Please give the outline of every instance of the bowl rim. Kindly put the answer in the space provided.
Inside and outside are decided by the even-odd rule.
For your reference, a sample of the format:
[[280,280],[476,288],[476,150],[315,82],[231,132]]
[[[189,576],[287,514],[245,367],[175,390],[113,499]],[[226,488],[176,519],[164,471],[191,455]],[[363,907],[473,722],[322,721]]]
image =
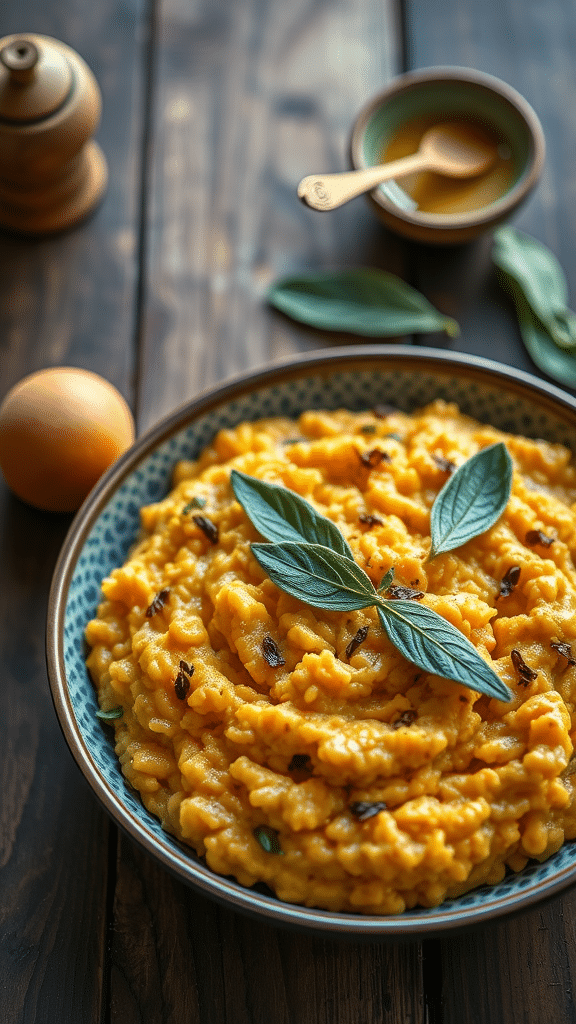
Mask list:
[[417,228],[427,228],[438,232],[478,228],[502,221],[532,191],[541,175],[545,160],[546,148],[544,132],[539,118],[532,106],[513,86],[490,74],[466,67],[443,65],[406,72],[395,77],[363,106],[353,122],[349,142],[349,157],[352,168],[364,168],[368,166],[363,158],[362,145],[366,126],[374,112],[393,96],[436,82],[465,82],[495,93],[520,115],[528,128],[530,147],[527,169],[508,193],[477,211],[447,214],[435,214],[404,209],[396,205],[377,187],[367,197],[391,217]]
[[88,534],[116,489],[158,445],[208,411],[270,384],[323,372],[327,377],[337,369],[390,368],[394,363],[417,370],[456,372],[490,383],[509,393],[537,396],[541,408],[563,416],[576,430],[576,397],[530,374],[483,357],[418,346],[365,344],[330,350],[318,350],[283,359],[229,378],[181,405],[145,431],[97,483],[75,515],[59,553],[50,588],[46,625],[45,650],[51,695],[58,722],[71,753],[96,798],[117,826],[177,879],[219,903],[271,925],[308,932],[358,939],[416,939],[461,930],[524,911],[576,884],[576,864],[563,867],[550,878],[526,885],[520,892],[491,898],[463,913],[461,908],[451,909],[449,900],[432,910],[420,908],[397,915],[364,915],[330,911],[282,902],[276,897],[242,886],[233,879],[215,874],[192,850],[167,833],[165,839],[151,834],[124,804],[121,797],[103,777],[77,723],[67,683],[64,658],[64,627],[67,595],[74,569]]

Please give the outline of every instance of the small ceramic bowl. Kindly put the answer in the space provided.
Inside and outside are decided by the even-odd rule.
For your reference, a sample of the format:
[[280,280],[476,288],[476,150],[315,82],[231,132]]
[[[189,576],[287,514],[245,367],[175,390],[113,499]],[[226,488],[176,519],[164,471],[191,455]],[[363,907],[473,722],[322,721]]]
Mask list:
[[[363,168],[381,163],[387,147],[405,131],[449,121],[470,121],[483,127],[496,141],[499,155],[507,162],[489,171],[487,202],[478,191],[478,205],[469,210],[452,212],[430,212],[416,207],[402,185],[402,180],[380,186],[367,195],[373,210],[391,230],[410,239],[438,245],[468,242],[512,216],[531,193],[541,173],[545,155],[544,133],[536,113],[522,96],[507,84],[491,76],[470,69],[438,67],[399,76],[361,110],[353,126],[350,144],[350,160],[353,168]],[[456,183],[460,190],[469,183]],[[435,181],[441,189],[445,183]]]
[[242,376],[207,393],[170,415],[137,441],[101,479],[76,516],[64,544],[53,579],[47,619],[47,657],[51,691],[62,730],[73,755],[97,798],[118,826],[160,864],[182,881],[225,905],[274,925],[356,938],[415,938],[462,928],[528,908],[576,883],[576,842],[568,842],[544,864],[535,862],[493,887],[482,887],[432,909],[416,908],[399,915],[364,915],[322,910],[285,903],[260,887],[245,888],[233,879],[215,874],[193,851],[163,831],[122,776],[113,746],[111,730],[96,717],[97,702],[85,663],[84,630],[98,607],[101,579],[124,560],[139,528],[139,507],[162,498],[169,489],[173,466],[179,458],[195,458],[220,429],[265,416],[296,416],[307,408],[371,409],[384,400],[409,412],[437,398],[457,403],[464,412],[504,429],[571,445],[576,451],[576,399],[530,376],[482,359],[423,348],[368,345],[315,353]]

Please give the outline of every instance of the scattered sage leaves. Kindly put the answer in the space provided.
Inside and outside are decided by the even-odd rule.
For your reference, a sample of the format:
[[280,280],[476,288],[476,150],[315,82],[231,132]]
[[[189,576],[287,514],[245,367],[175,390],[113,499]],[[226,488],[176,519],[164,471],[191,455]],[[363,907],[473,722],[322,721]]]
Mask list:
[[263,850],[268,853],[277,854],[283,854],[279,840],[279,835],[277,831],[271,827],[266,825],[259,825],[254,828],[253,833]]
[[305,603],[330,611],[343,611],[356,610],[371,606],[376,603],[376,592],[369,577],[352,558],[348,558],[320,544],[287,542],[286,543],[266,544],[255,543],[251,545],[252,551],[260,565],[278,587]]
[[376,337],[397,336],[414,333],[444,332],[451,337],[459,335],[459,326],[455,321],[436,310],[425,297],[396,275],[374,268],[351,268],[337,272],[320,272],[284,278],[275,283],[268,291],[267,298],[270,304],[293,319],[319,329]]
[[458,547],[484,532],[495,523],[505,509],[510,495],[513,468],[511,458],[504,444],[499,442],[482,450],[462,464],[450,477],[435,499],[431,514],[431,533],[432,543],[430,558]]
[[320,544],[330,548],[349,559],[353,559],[351,549],[337,526],[330,520],[316,512],[310,503],[292,491],[281,486],[265,482],[232,469],[231,478],[232,489],[238,501],[247,512],[252,523],[265,539],[270,542],[290,541]]
[[377,610],[382,627],[391,642],[406,658],[417,666],[444,678],[455,680],[473,689],[505,701],[512,697],[508,688],[460,632],[446,620],[426,606],[413,601],[396,600],[378,603]]
[[501,227],[495,232],[492,258],[500,273],[501,283],[511,296],[516,308],[521,336],[530,357],[542,371],[566,386],[576,387],[576,316],[568,307],[568,287],[564,273],[557,259],[547,247],[530,236],[510,227]]
[[109,721],[117,719],[123,716],[123,709],[120,705],[107,711],[101,710],[96,711],[96,717],[104,721]]
[[[420,668],[502,700],[511,700],[511,693],[495,672],[460,631],[432,610],[413,601],[387,600],[381,594],[390,586],[394,573],[393,567],[385,575],[377,592],[368,576],[354,560],[351,552],[344,554],[318,541],[319,536],[332,537],[332,531],[321,523],[331,523],[310,507],[306,516],[301,507],[308,504],[301,498],[293,505],[290,499],[298,497],[278,486],[265,483],[233,471],[232,485],[236,497],[257,529],[265,528],[266,535],[277,537],[276,543],[251,543],[251,550],[262,568],[279,588],[307,604],[327,610],[346,612],[376,605],[382,627],[393,644],[406,658]],[[285,516],[285,510],[298,508],[298,530]],[[293,540],[295,533],[301,540]]]

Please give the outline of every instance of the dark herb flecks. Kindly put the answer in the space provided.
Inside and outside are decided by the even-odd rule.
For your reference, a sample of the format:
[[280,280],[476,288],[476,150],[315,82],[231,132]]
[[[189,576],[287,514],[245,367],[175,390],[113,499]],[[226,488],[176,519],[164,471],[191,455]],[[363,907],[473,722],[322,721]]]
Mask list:
[[268,853],[277,854],[283,854],[280,844],[279,839],[279,833],[274,829],[267,825],[259,825],[254,828],[253,833],[263,850]]
[[262,651],[265,659],[269,666],[275,668],[285,665],[285,660],[280,651],[279,647],[270,635],[266,635],[263,639],[262,644]]
[[212,544],[218,544],[219,536],[218,526],[207,517],[202,515],[194,515],[192,518],[196,524],[203,532]]
[[350,804],[350,810],[354,817],[363,822],[373,817],[388,808],[385,802],[381,802],[357,801]]
[[349,659],[366,639],[369,631],[369,627],[366,625],[360,627],[355,635],[351,640],[347,646],[345,652],[346,657]]
[[551,641],[550,647],[567,660],[567,665],[572,666],[576,665],[576,658],[574,658],[570,644],[559,641]]
[[170,592],[168,588],[164,588],[154,598],[146,610],[146,617],[150,618],[159,613],[163,608],[168,598]]
[[525,543],[530,546],[535,546],[540,545],[546,547],[550,547],[554,541],[554,538],[547,535],[542,531],[538,529],[532,529],[527,532],[525,538]]
[[287,769],[292,772],[292,771],[311,772],[312,768],[311,757],[307,754],[296,753],[292,757]]
[[387,464],[391,462],[391,458],[389,454],[377,448],[375,448],[368,451],[358,453],[360,461],[366,468],[372,469],[376,468],[383,463]]
[[190,679],[188,675],[182,671],[179,671],[174,682],[174,686],[176,697],[180,700],[185,700],[190,690]]
[[497,598],[504,598],[509,596],[517,586],[520,578],[521,572],[520,566],[514,565],[509,568],[500,582],[499,591]]
[[179,667],[179,671],[174,682],[175,693],[178,699],[185,700],[190,690],[190,679],[194,671],[194,666],[183,660],[180,660]]
[[446,473],[452,473],[456,469],[456,465],[453,461],[449,459],[444,456],[437,454],[433,454],[432,458],[439,470]]
[[424,592],[405,586],[397,584],[391,584],[385,592],[386,596],[392,599],[399,600],[422,600],[425,596]]
[[527,665],[522,657],[521,653],[516,649],[511,650],[511,657],[514,668],[518,675],[520,684],[525,686],[537,678],[538,672]]
[[379,525],[383,525],[382,519],[375,515],[371,514],[361,514],[359,517],[359,521],[363,524],[371,527]]
[[392,723],[395,730],[403,726],[410,727],[417,718],[417,712],[412,709],[407,709]]

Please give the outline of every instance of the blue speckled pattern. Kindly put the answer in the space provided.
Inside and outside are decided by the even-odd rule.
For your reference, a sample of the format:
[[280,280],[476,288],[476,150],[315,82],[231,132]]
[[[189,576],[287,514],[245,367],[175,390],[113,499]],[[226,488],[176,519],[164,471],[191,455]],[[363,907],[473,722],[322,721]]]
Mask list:
[[[165,439],[129,473],[90,527],[72,572],[64,613],[64,656],[65,678],[78,742],[72,750],[81,763],[76,747],[86,749],[101,776],[103,790],[107,787],[121,810],[115,814],[121,825],[123,815],[137,822],[137,833],[145,832],[151,853],[156,840],[182,854],[182,846],[163,832],[158,822],[144,810],[137,795],[124,783],[111,743],[112,730],[96,718],[96,698],[85,667],[84,628],[97,609],[102,578],[124,560],[139,527],[139,507],[163,497],[169,487],[172,467],[179,458],[195,458],[219,428],[231,426],[243,420],[272,415],[295,415],[307,408],[370,408],[387,402],[410,411],[438,397],[457,402],[463,411],[509,431],[575,444],[568,415],[555,416],[552,406],[527,392],[502,389],[489,377],[464,380],[450,366],[428,367],[417,375],[400,360],[375,369],[373,364],[343,371],[335,358],[332,372],[304,369],[301,379],[277,379],[252,392],[220,403]],[[576,867],[576,844],[570,843],[543,865],[536,864],[490,889],[479,889],[436,910],[416,910],[401,916],[405,926],[415,931],[419,921],[425,930],[428,916],[439,922],[445,913],[456,923],[491,901],[515,902],[519,894]],[[313,927],[315,911],[298,911],[300,927],[307,914]],[[190,866],[200,863],[192,852],[187,851]],[[336,915],[340,923],[346,917],[353,925],[354,915]],[[273,904],[269,897],[256,896],[251,898]],[[56,692],[59,685],[52,672],[51,684]],[[241,890],[233,881],[227,888]],[[385,934],[387,919],[380,919]],[[184,412],[178,422],[186,421]]]

